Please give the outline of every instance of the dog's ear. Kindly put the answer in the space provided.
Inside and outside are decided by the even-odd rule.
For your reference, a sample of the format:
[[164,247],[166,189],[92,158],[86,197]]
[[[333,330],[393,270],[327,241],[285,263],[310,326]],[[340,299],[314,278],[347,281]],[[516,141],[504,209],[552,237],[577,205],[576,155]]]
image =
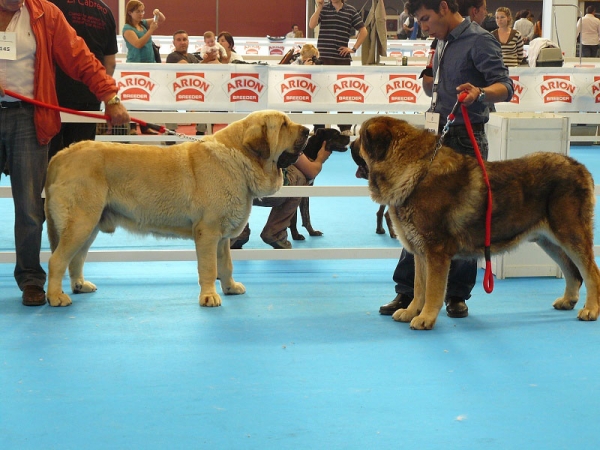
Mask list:
[[360,135],[361,145],[371,158],[375,161],[379,161],[383,160],[393,139],[390,124],[380,118],[376,117],[365,122],[361,128]]
[[242,144],[245,148],[254,153],[260,158],[266,160],[270,158],[271,152],[270,145],[268,137],[267,128],[265,125],[252,125],[247,129],[245,130]]

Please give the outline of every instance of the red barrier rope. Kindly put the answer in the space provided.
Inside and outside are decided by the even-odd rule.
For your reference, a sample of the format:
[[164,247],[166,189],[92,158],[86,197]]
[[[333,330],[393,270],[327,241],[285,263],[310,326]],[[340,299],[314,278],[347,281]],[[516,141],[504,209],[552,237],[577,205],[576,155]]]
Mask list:
[[[9,90],[5,90],[5,94],[31,104],[42,107],[67,113],[80,116],[101,119],[110,121],[110,116],[105,114],[85,112],[83,111],[75,110],[55,105],[48,104],[34,99],[29,98]],[[131,116],[130,120],[141,125],[162,133],[175,133],[165,127],[166,126],[146,122],[140,119],[132,118]]]
[[474,135],[471,123],[469,118],[467,109],[463,102],[467,95],[467,92],[463,92],[459,96],[458,100],[448,117],[448,121],[453,122],[456,108],[460,104],[463,117],[468,134],[475,151],[475,155],[482,170],[483,176],[487,189],[487,204],[485,230],[485,242],[484,255],[486,263],[485,273],[483,282],[483,286],[486,293],[492,293],[494,286],[494,282],[491,265],[491,230],[492,208],[492,191],[488,176],[483,159],[481,155],[480,150]]

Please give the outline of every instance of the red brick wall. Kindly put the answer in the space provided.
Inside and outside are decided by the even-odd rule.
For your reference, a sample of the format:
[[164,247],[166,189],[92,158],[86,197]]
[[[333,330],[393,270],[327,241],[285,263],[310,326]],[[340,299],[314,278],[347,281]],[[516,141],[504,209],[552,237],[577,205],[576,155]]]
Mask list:
[[[167,18],[166,22],[160,29],[159,35],[169,35],[179,29],[184,29],[191,35],[201,35],[208,30],[216,32],[227,31],[234,36],[250,36],[263,37],[267,35],[276,36],[283,35],[290,31],[292,23],[297,23],[306,34],[304,28],[306,21],[306,0],[287,0],[283,1],[265,0],[198,0],[188,1],[158,0],[149,0],[144,2],[146,13],[146,17],[150,17],[153,9],[159,8]],[[116,20],[119,21],[118,0],[103,0],[112,10]]]

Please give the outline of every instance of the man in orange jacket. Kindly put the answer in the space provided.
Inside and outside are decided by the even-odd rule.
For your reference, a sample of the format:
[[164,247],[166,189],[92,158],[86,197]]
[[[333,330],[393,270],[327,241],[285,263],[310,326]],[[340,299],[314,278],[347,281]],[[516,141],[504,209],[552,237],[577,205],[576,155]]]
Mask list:
[[61,125],[59,112],[20,101],[16,98],[6,95],[5,89],[27,97],[53,105],[58,105],[55,87],[55,63],[71,77],[85,83],[99,100],[104,102],[112,124],[119,125],[129,122],[129,115],[117,95],[118,89],[115,82],[66,20],[64,16],[56,6],[44,0],[0,0],[0,29],[6,37],[0,56],[0,168],[8,167],[15,210],[15,233],[16,263],[14,275],[19,288],[23,291],[22,300],[25,306],[40,306],[46,303],[44,288],[46,274],[40,264],[41,239],[44,219],[42,192],[45,182],[48,158],[48,142],[59,130]]

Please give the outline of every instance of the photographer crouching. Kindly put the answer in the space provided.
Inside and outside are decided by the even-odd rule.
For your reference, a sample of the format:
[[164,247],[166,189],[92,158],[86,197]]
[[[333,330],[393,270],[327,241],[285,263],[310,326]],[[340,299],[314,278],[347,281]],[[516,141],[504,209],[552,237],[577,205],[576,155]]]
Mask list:
[[319,51],[314,45],[310,44],[304,44],[300,50],[299,55],[291,64],[302,65],[322,65],[323,63],[319,57]]

